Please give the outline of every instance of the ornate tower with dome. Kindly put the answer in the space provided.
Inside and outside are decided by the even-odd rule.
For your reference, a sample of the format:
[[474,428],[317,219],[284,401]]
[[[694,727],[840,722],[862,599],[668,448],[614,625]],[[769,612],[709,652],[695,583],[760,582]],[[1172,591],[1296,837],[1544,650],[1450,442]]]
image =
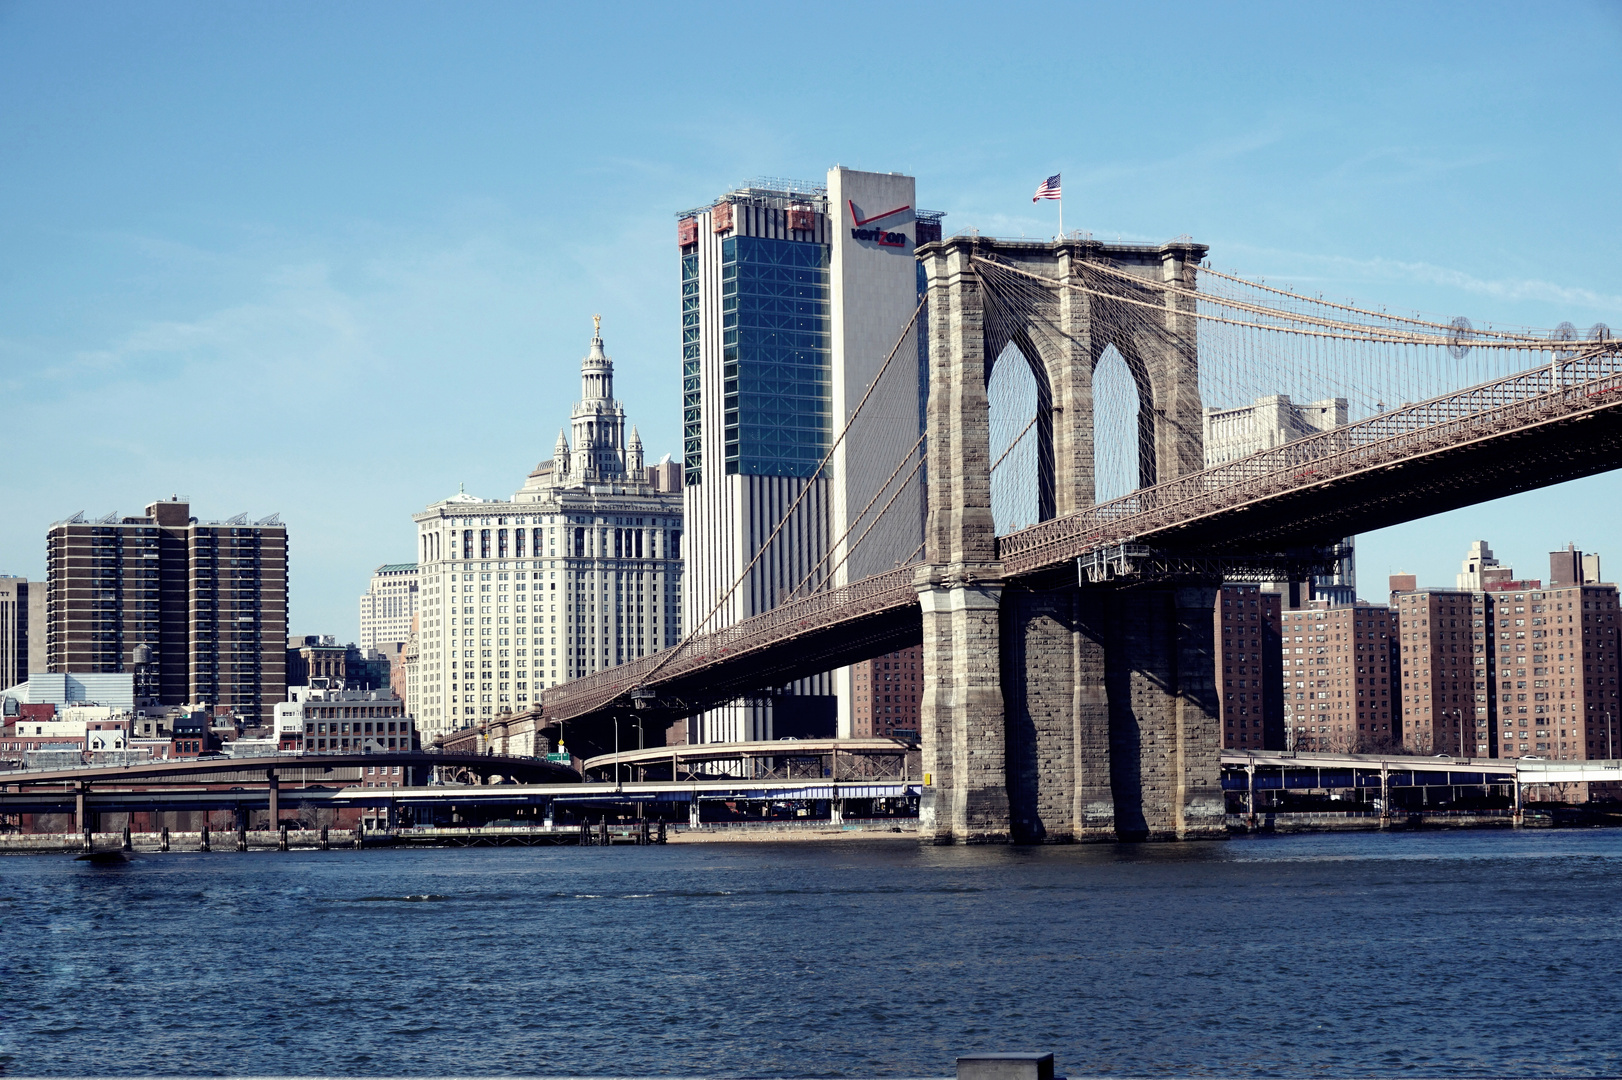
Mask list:
[[420,584],[418,648],[408,675],[408,704],[426,741],[509,714],[533,714],[544,688],[667,648],[679,641],[685,626],[681,602],[683,507],[681,470],[667,459],[647,467],[641,438],[613,393],[613,362],[604,349],[600,317],[594,317],[594,334],[581,366],[581,397],[551,450],[510,499],[487,499],[461,492],[413,516],[418,535]]
[[560,430],[551,461],[539,464],[517,499],[523,500],[527,493],[554,488],[579,488],[591,485],[636,485],[649,482],[641,439],[634,425],[627,440],[625,410],[613,393],[613,361],[604,351],[600,316],[594,316],[594,333],[588,353],[581,363],[581,397],[572,410],[569,433]]

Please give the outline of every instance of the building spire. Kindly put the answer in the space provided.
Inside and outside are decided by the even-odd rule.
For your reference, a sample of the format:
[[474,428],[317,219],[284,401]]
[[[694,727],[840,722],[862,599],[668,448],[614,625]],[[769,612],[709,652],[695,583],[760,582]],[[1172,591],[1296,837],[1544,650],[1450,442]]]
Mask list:
[[600,331],[601,315],[593,315],[594,333],[587,356],[582,362],[582,401],[608,400],[613,398],[613,372],[612,361],[605,353]]

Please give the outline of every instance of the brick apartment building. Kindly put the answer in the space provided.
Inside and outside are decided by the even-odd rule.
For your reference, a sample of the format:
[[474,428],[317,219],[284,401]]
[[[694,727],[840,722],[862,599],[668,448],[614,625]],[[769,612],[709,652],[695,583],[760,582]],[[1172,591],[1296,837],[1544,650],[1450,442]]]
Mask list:
[[1281,619],[1283,662],[1284,721],[1289,749],[1341,752],[1375,752],[1392,748],[1400,730],[1392,683],[1397,666],[1391,612],[1387,608],[1361,603],[1337,607],[1316,600],[1307,607],[1284,612]]
[[1464,756],[1487,756],[1490,752],[1489,725],[1477,725],[1477,695],[1485,689],[1475,663],[1475,621],[1481,617],[1475,593],[1459,590],[1413,588],[1412,576],[1393,576],[1391,608],[1396,613],[1399,647],[1402,748],[1421,756],[1442,753]]
[[1496,679],[1487,696],[1495,706],[1496,757],[1532,755],[1559,759],[1605,759],[1622,752],[1617,684],[1619,657],[1618,587],[1584,579],[1598,576],[1597,559],[1586,570],[1582,553],[1569,549],[1551,554],[1549,586],[1543,589],[1488,593],[1488,631],[1497,653]]
[[1516,579],[1508,567],[1483,565],[1477,579],[1461,574],[1461,584],[1480,584],[1478,589],[1420,590],[1411,574],[1392,577],[1392,608],[1398,611],[1402,666],[1403,748],[1415,754],[1443,753],[1500,758],[1531,756],[1573,760],[1610,757],[1622,751],[1622,716],[1618,707],[1618,593],[1615,585],[1598,583],[1598,558],[1570,548],[1550,555],[1549,586],[1536,579]]
[[1286,744],[1281,686],[1280,646],[1282,594],[1251,584],[1225,584],[1221,590],[1215,614],[1216,667],[1218,674],[1220,718],[1224,749],[1284,749]]
[[892,737],[916,740],[920,734],[919,705],[922,683],[922,649],[915,645],[852,666],[852,715],[851,736],[855,738]]
[[274,704],[286,695],[287,529],[274,517],[252,523],[243,515],[225,522],[200,522],[191,516],[189,504],[176,498],[147,505],[144,515],[87,521],[82,514],[51,526],[48,534],[47,665],[49,672],[134,672],[138,647],[151,648],[152,688],[162,704],[203,704],[269,724]]

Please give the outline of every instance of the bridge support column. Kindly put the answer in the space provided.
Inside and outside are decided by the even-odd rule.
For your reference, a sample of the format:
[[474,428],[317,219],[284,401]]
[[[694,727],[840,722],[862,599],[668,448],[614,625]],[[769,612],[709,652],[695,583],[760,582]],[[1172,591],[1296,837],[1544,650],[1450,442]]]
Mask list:
[[1104,667],[1103,614],[1096,594],[1079,590],[1035,591],[1008,589],[1003,600],[1003,682],[1007,720],[1008,785],[1013,835],[1019,842],[1115,840],[1114,799],[1110,778],[1108,701],[1103,682]]
[[970,580],[927,584],[920,591],[923,625],[924,695],[921,703],[922,767],[927,779],[920,805],[920,836],[928,843],[993,843],[1010,841],[1006,740],[1000,665],[999,629],[1002,582]]
[[1214,586],[1160,586],[1114,591],[1074,588],[1043,591],[1010,590],[1004,601],[1004,693],[1007,700],[1008,791],[1015,839],[1028,842],[1221,837],[1225,835],[1212,635]]
[[279,782],[275,770],[267,770],[268,794],[268,803],[269,829],[273,831],[277,830],[279,823]]
[[1217,587],[1201,585],[1122,590],[1114,599],[1116,632],[1107,679],[1111,717],[1112,782],[1116,797],[1118,835],[1125,839],[1192,839],[1225,837],[1225,818],[1220,782],[1220,743],[1214,666],[1213,613]]
[[973,246],[956,244],[941,248],[924,263],[929,282],[929,505],[925,535],[926,563],[915,580],[922,608],[924,688],[920,704],[922,768],[927,777],[920,803],[920,834],[924,842],[1006,842],[1010,838],[1005,725],[1001,684],[1000,611],[1003,590],[991,505],[991,459],[986,381],[986,347],[982,287],[972,263]]

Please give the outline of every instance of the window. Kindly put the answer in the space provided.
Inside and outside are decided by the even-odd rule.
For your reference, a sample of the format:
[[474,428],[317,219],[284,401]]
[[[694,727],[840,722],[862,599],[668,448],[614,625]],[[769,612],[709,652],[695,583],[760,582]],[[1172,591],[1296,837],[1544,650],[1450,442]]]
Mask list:
[[725,471],[730,474],[810,477],[826,451],[831,437],[831,363],[829,309],[829,249],[822,245],[748,237],[729,237],[722,242],[722,419]]

